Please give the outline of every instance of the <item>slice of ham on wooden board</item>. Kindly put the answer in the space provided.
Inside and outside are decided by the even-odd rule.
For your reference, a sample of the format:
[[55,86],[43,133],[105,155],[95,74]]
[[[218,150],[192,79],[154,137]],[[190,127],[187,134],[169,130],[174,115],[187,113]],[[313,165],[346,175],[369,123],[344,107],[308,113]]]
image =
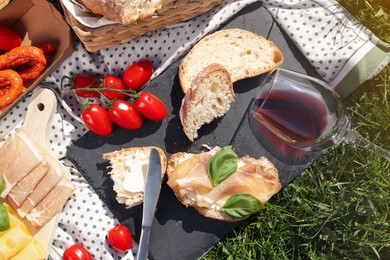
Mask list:
[[36,167],[25,177],[18,183],[15,185],[7,196],[7,199],[10,204],[15,208],[19,208],[23,203],[28,196],[33,192],[36,186],[40,183],[41,179],[45,176],[49,169],[48,165],[43,163],[41,163]]
[[35,91],[31,102],[28,106],[27,113],[22,127],[16,130],[14,134],[4,142],[0,149],[0,162],[3,167],[0,170],[0,175],[4,180],[4,190],[0,197],[6,198],[7,202],[12,206],[29,229],[34,238],[38,240],[50,251],[54,231],[58,223],[58,216],[64,205],[74,191],[75,187],[71,182],[69,170],[56,158],[51,149],[48,136],[50,132],[51,122],[56,109],[57,103],[55,94],[50,89],[40,89]]
[[15,142],[13,146],[14,150],[10,151],[12,155],[7,158],[2,159],[4,160],[8,160],[13,163],[9,163],[3,174],[4,188],[3,192],[2,192],[0,197],[5,198],[15,185],[17,184],[25,177],[36,167],[41,163],[45,164],[44,157],[43,153],[29,136],[22,130],[17,130],[13,139],[10,139]]

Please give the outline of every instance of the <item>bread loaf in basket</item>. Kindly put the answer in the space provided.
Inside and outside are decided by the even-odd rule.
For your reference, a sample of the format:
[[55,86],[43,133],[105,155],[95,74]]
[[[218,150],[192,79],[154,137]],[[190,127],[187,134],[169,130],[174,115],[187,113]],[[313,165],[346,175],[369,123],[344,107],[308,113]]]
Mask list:
[[161,10],[163,4],[166,5],[177,1],[171,0],[77,0],[82,4],[94,13],[102,15],[110,19],[118,22],[122,24],[130,24],[135,22],[139,19],[142,19],[153,16],[153,15]]
[[215,6],[221,3],[222,0],[128,0],[77,0],[98,13],[119,22],[116,24],[111,24],[96,28],[90,28],[82,24],[63,6],[65,16],[66,20],[83,44],[87,51],[93,52],[122,43],[127,42],[149,31],[155,30],[162,27],[178,23],[190,19],[207,12]]

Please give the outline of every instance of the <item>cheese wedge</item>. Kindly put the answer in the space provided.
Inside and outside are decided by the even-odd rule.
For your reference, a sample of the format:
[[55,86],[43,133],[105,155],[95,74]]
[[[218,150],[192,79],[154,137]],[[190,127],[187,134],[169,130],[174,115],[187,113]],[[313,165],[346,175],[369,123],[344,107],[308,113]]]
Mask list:
[[48,254],[47,249],[43,246],[41,242],[35,239],[33,239],[26,247],[15,256],[11,259],[14,260],[41,260],[46,258]]
[[0,260],[7,259],[8,259],[15,255],[20,251],[31,241],[32,237],[30,232],[25,224],[21,223],[19,223],[5,234],[5,235],[0,238]]

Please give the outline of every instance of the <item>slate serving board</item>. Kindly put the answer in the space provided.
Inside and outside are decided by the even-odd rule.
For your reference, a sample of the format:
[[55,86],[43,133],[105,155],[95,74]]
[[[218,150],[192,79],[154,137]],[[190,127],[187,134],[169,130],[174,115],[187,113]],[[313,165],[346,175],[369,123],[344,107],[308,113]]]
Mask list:
[[[239,156],[247,154],[256,157],[263,155],[267,156],[275,165],[279,171],[281,181],[284,186],[291,182],[309,163],[302,165],[285,164],[266,153],[253,135],[248,126],[247,108],[258,92],[257,87],[263,79],[264,75],[240,81],[234,84],[236,99],[227,114],[223,117],[202,128],[199,132],[199,137],[193,144],[187,139],[182,129],[179,117],[180,104],[183,97],[178,78],[179,61],[170,66],[167,70],[147,86],[147,90],[159,97],[164,101],[169,111],[168,117],[162,122],[157,122],[146,121],[140,130],[135,132],[117,128],[110,137],[100,137],[89,132],[71,144],[68,150],[68,156],[119,221],[130,228],[136,239],[139,239],[142,215],[142,205],[127,209],[115,200],[116,195],[112,188],[113,182],[108,175],[108,162],[102,159],[102,154],[126,147],[133,147],[154,145],[164,150],[168,158],[172,154],[178,152],[190,152],[199,153],[202,149],[202,145],[206,144],[212,147],[232,144]],[[209,249],[242,222],[229,223],[203,217],[191,208],[187,208],[180,203],[167,185],[163,183],[150,238],[150,259],[196,259]],[[274,42],[283,52],[285,59],[282,67],[318,77],[305,58],[288,38],[279,28],[265,8],[258,2],[245,8],[226,23],[222,25],[220,29],[231,28],[240,28],[248,30],[263,36]],[[312,160],[319,155],[314,155]]]

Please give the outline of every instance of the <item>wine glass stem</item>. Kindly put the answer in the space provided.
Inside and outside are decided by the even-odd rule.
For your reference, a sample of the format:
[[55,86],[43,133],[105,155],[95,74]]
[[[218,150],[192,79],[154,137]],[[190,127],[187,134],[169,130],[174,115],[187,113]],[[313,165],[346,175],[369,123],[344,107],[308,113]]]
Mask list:
[[361,135],[355,130],[353,129],[347,134],[345,139],[344,142],[346,143],[353,144],[359,147],[375,153],[389,160],[390,160],[390,152],[382,148],[368,140]]

